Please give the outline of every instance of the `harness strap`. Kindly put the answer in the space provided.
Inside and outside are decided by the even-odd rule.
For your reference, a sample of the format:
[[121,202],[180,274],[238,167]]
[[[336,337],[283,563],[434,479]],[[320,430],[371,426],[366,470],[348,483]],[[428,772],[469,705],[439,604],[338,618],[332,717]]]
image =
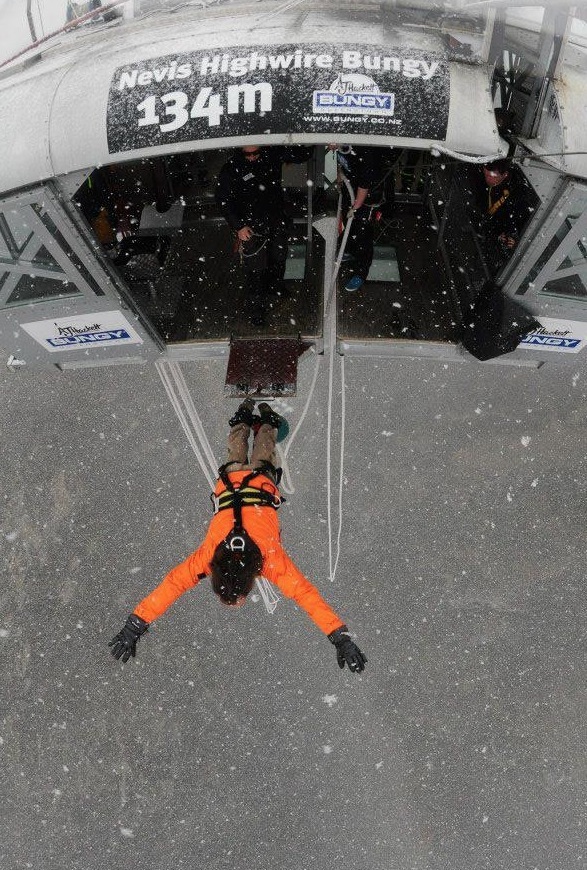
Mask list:
[[[277,509],[281,501],[269,492],[258,489],[254,487],[245,487],[241,486],[238,490],[238,500],[242,506],[261,505],[265,505]],[[217,512],[226,509],[233,507],[235,503],[235,493],[228,491],[224,491],[221,495],[215,498]]]
[[241,532],[244,528],[242,521],[242,507],[254,505],[268,506],[277,509],[283,501],[279,497],[259,487],[249,486],[250,482],[262,472],[252,471],[242,479],[240,485],[236,489],[228,474],[227,465],[219,467],[219,476],[227,489],[217,497],[213,497],[216,512],[227,509],[232,508],[234,513],[234,531]]
[[491,194],[491,187],[488,193],[488,214],[492,216],[502,207],[510,195],[510,189],[505,188],[500,196],[497,200],[493,201]]

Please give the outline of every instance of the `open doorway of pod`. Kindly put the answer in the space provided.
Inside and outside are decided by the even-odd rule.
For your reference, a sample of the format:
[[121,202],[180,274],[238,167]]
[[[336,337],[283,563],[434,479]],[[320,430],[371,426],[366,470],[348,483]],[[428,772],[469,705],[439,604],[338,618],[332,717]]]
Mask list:
[[[219,340],[251,336],[320,336],[325,275],[324,240],[312,224],[318,217],[336,214],[338,198],[333,156],[322,146],[315,146],[307,163],[284,165],[282,176],[286,205],[294,227],[289,242],[283,292],[269,301],[266,321],[261,325],[250,322],[246,278],[236,238],[227,225],[215,197],[218,174],[235,149],[189,152],[126,162],[94,169],[73,198],[138,307],[166,343]],[[345,339],[457,341],[461,323],[481,286],[490,278],[494,258],[488,257],[479,229],[484,205],[477,192],[481,167],[433,158],[427,150],[376,148],[381,174],[372,208],[373,258],[367,279],[358,292],[344,291],[353,267],[352,259],[343,264],[338,278],[338,335]]]
[[248,313],[246,284],[238,244],[221,213],[215,195],[219,170],[234,151],[218,150],[157,157],[96,168],[73,197],[137,306],[166,343],[218,340],[254,334],[289,336],[320,334],[321,318],[324,241],[311,225],[314,163],[285,166],[283,174],[287,206],[293,222],[284,281],[285,292],[269,302],[267,319],[261,328],[252,324]]

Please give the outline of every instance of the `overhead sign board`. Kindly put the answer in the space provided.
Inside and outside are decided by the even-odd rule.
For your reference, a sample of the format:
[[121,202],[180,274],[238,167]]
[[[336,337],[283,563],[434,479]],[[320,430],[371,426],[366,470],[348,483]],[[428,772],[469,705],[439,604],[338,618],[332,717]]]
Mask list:
[[57,352],[65,350],[86,350],[91,347],[109,347],[127,344],[142,344],[142,339],[120,311],[108,311],[91,314],[59,318],[54,320],[45,320],[20,324],[23,329],[49,352]]
[[446,138],[450,93],[448,60],[439,55],[403,47],[397,49],[360,45],[340,47],[322,44],[284,45],[190,52],[162,57],[117,68],[110,84],[107,118],[108,149],[112,153],[194,140],[291,133],[362,134],[442,140]]

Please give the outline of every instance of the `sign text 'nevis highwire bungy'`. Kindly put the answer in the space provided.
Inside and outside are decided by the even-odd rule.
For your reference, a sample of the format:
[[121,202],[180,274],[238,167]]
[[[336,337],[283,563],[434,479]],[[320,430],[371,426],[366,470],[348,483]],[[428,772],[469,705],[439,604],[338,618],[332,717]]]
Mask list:
[[156,58],[116,69],[110,86],[107,121],[109,151],[113,153],[183,141],[268,134],[337,132],[414,137],[441,140],[445,139],[450,95],[448,65],[445,58],[425,52],[360,45],[341,49],[331,46],[309,44],[302,48],[286,45],[201,51]]

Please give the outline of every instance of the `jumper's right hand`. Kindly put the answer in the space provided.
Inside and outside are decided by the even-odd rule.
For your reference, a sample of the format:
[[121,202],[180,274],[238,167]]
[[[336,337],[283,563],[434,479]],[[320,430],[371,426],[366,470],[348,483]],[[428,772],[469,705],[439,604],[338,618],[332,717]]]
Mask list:
[[252,237],[254,233],[253,232],[252,228],[248,226],[245,226],[238,230],[237,235],[240,241],[249,241]]
[[109,645],[112,654],[118,661],[122,656],[122,662],[126,663],[131,656],[136,657],[136,644],[141,636],[147,631],[149,624],[133,613],[128,617],[124,626],[120,632],[110,641]]

